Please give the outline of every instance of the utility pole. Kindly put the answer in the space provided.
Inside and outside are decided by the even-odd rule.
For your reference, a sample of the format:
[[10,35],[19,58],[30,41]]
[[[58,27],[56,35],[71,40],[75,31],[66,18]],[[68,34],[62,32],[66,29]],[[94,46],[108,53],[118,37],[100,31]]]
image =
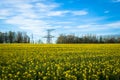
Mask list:
[[55,37],[50,34],[51,32],[52,31],[56,29],[47,29],[47,35],[43,38],[47,38],[46,44],[47,42],[48,44],[52,43],[52,38],[53,38]]

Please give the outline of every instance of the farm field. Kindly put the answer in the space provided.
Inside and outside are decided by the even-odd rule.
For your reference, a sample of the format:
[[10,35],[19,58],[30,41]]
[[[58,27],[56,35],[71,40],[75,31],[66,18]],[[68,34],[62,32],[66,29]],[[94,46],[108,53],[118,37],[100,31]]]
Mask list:
[[0,44],[0,80],[120,80],[120,44]]

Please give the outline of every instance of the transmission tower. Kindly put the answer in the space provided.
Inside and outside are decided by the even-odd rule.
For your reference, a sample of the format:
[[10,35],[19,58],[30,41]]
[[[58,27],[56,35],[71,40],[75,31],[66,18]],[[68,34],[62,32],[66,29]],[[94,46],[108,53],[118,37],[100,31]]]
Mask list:
[[33,36],[33,34],[31,34],[31,43],[34,43]]
[[46,44],[47,42],[48,44],[52,43],[52,38],[53,38],[55,37],[50,34],[51,32],[52,31],[56,29],[47,29],[47,35],[43,38],[47,38]]

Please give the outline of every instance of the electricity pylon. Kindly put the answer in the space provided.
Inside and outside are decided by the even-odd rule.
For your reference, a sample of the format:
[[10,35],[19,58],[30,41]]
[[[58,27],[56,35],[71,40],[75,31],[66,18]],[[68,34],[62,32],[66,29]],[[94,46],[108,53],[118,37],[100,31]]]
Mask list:
[[31,35],[31,43],[33,43],[34,45],[33,34],[31,34]]
[[50,32],[56,29],[47,29],[47,35],[43,37],[46,38],[47,38],[46,44],[47,43],[49,44],[52,43],[52,38],[53,38],[55,37],[51,35]]

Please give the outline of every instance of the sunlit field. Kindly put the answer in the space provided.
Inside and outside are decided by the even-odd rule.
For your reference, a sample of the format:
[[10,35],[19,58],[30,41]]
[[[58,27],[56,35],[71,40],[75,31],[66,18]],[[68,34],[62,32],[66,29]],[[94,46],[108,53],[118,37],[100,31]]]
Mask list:
[[120,80],[120,44],[48,44],[50,45],[44,44],[39,44],[41,45],[35,44],[0,44],[0,80],[46,80]]

